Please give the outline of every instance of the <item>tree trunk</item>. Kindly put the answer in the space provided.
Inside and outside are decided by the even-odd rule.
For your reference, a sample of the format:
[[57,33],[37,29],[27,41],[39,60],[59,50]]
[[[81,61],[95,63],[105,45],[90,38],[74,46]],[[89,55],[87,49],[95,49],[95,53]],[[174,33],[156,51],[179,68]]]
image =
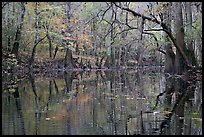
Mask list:
[[30,68],[33,63],[34,63],[36,50],[38,43],[37,45],[39,38],[39,22],[38,7],[39,3],[37,1],[35,4],[35,20],[36,18],[35,22],[35,26],[36,32],[35,37],[34,46],[32,50],[32,54],[30,59],[29,62],[29,66]]
[[[115,67],[115,61],[116,63],[115,58],[115,45],[113,43],[114,39],[113,39],[115,31],[115,27],[114,25],[116,24],[111,24],[110,28],[111,30],[110,34],[107,36],[107,44],[105,45],[109,46],[107,48],[107,56],[104,66],[109,68],[114,67]],[[114,14],[113,9],[112,11],[111,20],[113,20]]]
[[[187,22],[186,31],[189,35],[190,34],[192,33],[192,13],[191,6],[191,2],[183,2],[185,3],[186,17],[186,24]],[[189,53],[187,53],[189,60],[193,66],[196,66],[197,64],[194,51],[195,50],[193,46],[192,36],[188,36],[190,37],[187,37],[187,50],[188,48],[187,52]]]
[[72,51],[67,47],[65,56],[65,60],[64,67],[67,68],[68,67],[69,68],[73,68],[73,64],[74,66],[73,61]]
[[[186,53],[186,48],[184,44],[184,32],[183,23],[182,10],[182,6],[181,2],[174,2],[175,14],[175,26],[176,38],[176,42],[180,49],[183,53]],[[175,61],[176,73],[181,74],[187,70],[187,65],[184,59],[184,58],[178,50],[177,48],[176,51],[176,57]]]
[[[12,36],[8,35],[8,42],[7,49],[10,53],[11,49],[11,37]],[[12,21],[10,18],[9,16],[7,21],[8,23],[8,28],[9,28],[15,24],[12,24],[13,19]],[[10,10],[10,4],[8,2],[8,7]]]
[[12,52],[12,54],[15,54],[17,58],[18,56],[19,46],[19,42],[21,38],[21,33],[23,25],[24,18],[25,12],[25,2],[21,2],[21,17],[20,24],[17,28],[16,34],[15,37],[15,41],[13,45]]
[[202,41],[200,40],[195,40],[196,54],[199,67],[200,66],[202,66]]
[[[175,71],[174,65],[175,59],[175,55],[172,49],[171,43],[169,38],[167,34],[165,32],[164,35],[163,34],[165,41],[165,53],[166,51],[165,58],[165,72],[168,73],[174,73]],[[163,14],[163,18],[164,22],[168,26],[169,30],[168,30],[171,34],[171,7],[169,2],[168,5],[164,5],[167,7],[163,10],[165,10]]]
[[51,59],[52,57],[52,42],[51,38],[49,34],[49,32],[47,32],[47,38],[49,42],[49,55]]
[[44,26],[43,24],[43,26],[46,32],[46,36],[49,44],[49,55],[51,59],[52,57],[52,40],[49,34],[49,26],[47,21]]
[[80,53],[78,40],[78,36],[76,32],[76,42],[75,40],[76,48],[75,46],[76,55],[79,55]]
[[[111,48],[111,59],[110,66],[113,68],[117,67],[116,66],[116,53],[115,55],[116,51],[116,44],[114,40],[114,36],[116,32],[115,27],[116,24],[114,22],[113,25],[111,27],[112,31],[111,29],[111,42],[110,40],[111,46],[110,44]],[[115,18],[116,20],[117,16],[117,10],[116,8],[115,15],[113,10],[112,8],[112,19]]]
[[57,44],[54,52],[53,60],[54,59],[55,59],[58,49],[58,48]]
[[[117,67],[120,67],[121,65],[124,66],[125,64],[125,51],[124,42],[123,42],[125,39],[125,33],[124,32],[120,35],[119,40],[120,38],[119,51],[119,55]],[[123,22],[124,22],[123,15],[124,17],[124,14],[123,9],[120,14],[120,21]],[[121,23],[119,26],[121,32],[122,30],[123,32],[124,27]]]
[[[112,3],[117,7],[118,7],[123,10],[125,10],[133,14],[134,17],[139,17],[143,19],[143,21],[146,20],[148,20],[155,23],[160,25],[162,28],[162,30],[166,32],[170,38],[171,40],[174,44],[178,53],[179,53],[177,59],[178,60],[180,60],[178,61],[177,62],[178,65],[179,61],[181,61],[183,62],[180,62],[180,66],[176,65],[178,71],[180,67],[181,66],[185,66],[181,68],[185,68],[187,69],[192,68],[192,64],[190,63],[188,58],[183,47],[185,47],[183,43],[182,45],[182,38],[180,38],[183,36],[178,33],[179,32],[184,34],[184,31],[182,27],[179,27],[179,29],[176,29],[177,31],[178,36],[181,36],[181,37],[177,39],[177,42],[175,38],[174,38],[173,34],[168,31],[168,26],[164,23],[159,21],[155,18],[153,18],[146,16],[143,15],[128,8],[122,7],[116,4],[116,3]],[[175,18],[176,21],[180,20],[180,16],[182,20],[182,10],[177,10],[182,8],[181,7],[181,6],[175,10],[177,13],[177,15],[181,15]],[[179,25],[183,26],[181,24],[177,23],[176,27],[178,28],[178,25],[181,26]],[[182,5],[179,3],[177,3],[176,6],[177,8],[177,4],[179,7],[179,4]],[[183,24],[183,22],[179,21],[179,22]],[[179,40],[178,39],[181,39],[181,41]],[[180,70],[181,72],[181,69]]]
[[97,25],[97,23],[96,25],[97,21],[95,17],[92,22],[92,30],[91,28],[92,32],[92,36],[93,46],[93,55],[96,56],[97,54],[97,27],[96,29]]
[[[129,49],[128,47],[125,47],[129,45],[124,45],[123,49],[125,49],[121,51],[123,51],[121,58],[122,60],[122,65],[125,66],[127,65],[128,54],[126,53],[130,50]],[[125,21],[127,25],[128,23],[128,12],[126,12],[125,15]],[[128,32],[124,32],[122,34],[124,40],[127,36]],[[126,5],[129,9],[129,4],[128,6],[127,2],[125,2]],[[123,27],[126,29],[126,26]]]
[[[119,54],[118,63],[118,67],[120,67],[120,65],[125,66],[126,66],[126,49],[124,41],[127,35],[127,32],[122,32],[119,38],[121,43],[119,45]],[[125,19],[124,17],[123,19],[124,13],[123,9],[120,14],[120,22],[126,22],[127,24],[127,19],[128,15],[126,11],[125,15]],[[123,31],[125,28],[125,26],[121,24],[119,25],[120,31]],[[122,5],[125,5],[125,2],[121,2]]]
[[[67,68],[68,67],[69,68],[73,68],[74,66],[72,52],[67,46],[66,51],[64,65],[64,67]],[[67,2],[67,7],[66,12],[67,14],[68,24],[70,24],[71,14],[71,2]],[[70,35],[71,32],[71,27],[68,26],[67,31]],[[70,42],[66,42],[66,39],[64,43],[67,45],[67,43],[68,43]]]

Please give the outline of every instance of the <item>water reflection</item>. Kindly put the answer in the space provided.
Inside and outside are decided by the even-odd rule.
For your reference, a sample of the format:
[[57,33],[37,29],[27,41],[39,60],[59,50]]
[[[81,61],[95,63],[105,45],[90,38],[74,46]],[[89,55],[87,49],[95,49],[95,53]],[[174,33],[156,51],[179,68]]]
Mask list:
[[54,134],[58,135],[85,134],[89,135],[93,134],[118,135],[131,135],[135,134],[152,135],[193,135],[202,134],[202,90],[201,81],[194,82],[190,81],[185,81],[178,77],[171,77],[165,76],[162,72],[155,70],[148,71],[136,70],[127,71],[108,71],[78,72],[66,73],[62,76],[55,78],[36,77],[30,74],[28,79],[21,81],[14,89],[4,88],[2,95],[2,134],[24,134],[45,135]]

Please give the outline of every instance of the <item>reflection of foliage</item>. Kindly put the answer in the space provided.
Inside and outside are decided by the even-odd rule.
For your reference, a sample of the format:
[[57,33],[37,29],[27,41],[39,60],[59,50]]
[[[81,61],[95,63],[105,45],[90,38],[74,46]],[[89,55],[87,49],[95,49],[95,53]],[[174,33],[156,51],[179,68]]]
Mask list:
[[[87,131],[86,133],[108,134],[112,134],[110,127],[115,126],[117,127],[117,132],[122,134],[125,133],[125,124],[128,125],[127,129],[128,133],[133,134],[136,132],[141,133],[135,129],[141,128],[140,121],[141,120],[140,109],[142,112],[143,124],[145,127],[144,133],[149,133],[156,129],[148,123],[155,122],[158,126],[166,116],[171,115],[172,107],[166,106],[163,96],[160,96],[161,103],[159,103],[157,109],[152,112],[152,105],[154,105],[157,96],[160,92],[158,85],[161,77],[159,73],[151,73],[152,70],[144,72],[136,72],[134,70],[126,72],[122,72],[112,73],[115,75],[104,75],[104,78],[97,74],[92,72],[88,73],[83,73],[81,77],[72,81],[72,88],[65,96],[66,85],[63,78],[55,78],[58,93],[53,83],[51,95],[50,93],[49,84],[50,78],[40,77],[35,77],[36,92],[39,97],[40,110],[41,116],[40,125],[45,125],[40,128],[40,134],[52,133],[50,129],[57,134],[61,134],[67,129],[66,122],[69,122],[76,131],[80,133]],[[36,112],[35,96],[32,90],[31,84],[26,82],[19,86],[19,93],[25,122],[24,126],[26,130],[31,126],[35,126],[35,110]],[[197,111],[196,108],[191,109],[186,107],[185,109],[189,111],[188,115],[184,115],[184,118],[191,119],[196,127],[200,128],[202,123],[201,112]],[[5,109],[11,108],[13,112],[17,110],[12,108],[16,105],[10,104],[10,106],[3,105],[3,113],[5,113]],[[31,128],[28,132],[30,134],[35,134],[35,128]],[[3,102],[7,100],[7,94],[3,93]],[[4,124],[9,122],[5,120]],[[146,127],[147,124],[152,127]],[[17,114],[13,114],[13,118]],[[56,124],[58,127],[56,130]],[[50,100],[48,101],[50,95]],[[89,127],[92,129],[87,129]]]
[[201,127],[202,125],[202,118],[192,118],[192,120],[196,126],[197,127]]

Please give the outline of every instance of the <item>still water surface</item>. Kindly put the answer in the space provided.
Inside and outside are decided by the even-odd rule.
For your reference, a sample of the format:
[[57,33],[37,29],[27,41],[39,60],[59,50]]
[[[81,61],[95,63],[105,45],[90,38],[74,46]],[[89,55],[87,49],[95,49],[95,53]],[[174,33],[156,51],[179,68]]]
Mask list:
[[30,75],[28,79],[24,79],[12,88],[7,89],[3,87],[2,98],[2,134],[7,135],[68,135],[131,135],[135,134],[154,135],[202,135],[202,81],[192,82],[183,81],[180,77],[166,77],[162,71],[158,70],[145,71],[139,70],[129,70],[127,71],[110,71],[74,72],[66,73],[60,77],[53,77],[49,78],[40,76],[34,76]]

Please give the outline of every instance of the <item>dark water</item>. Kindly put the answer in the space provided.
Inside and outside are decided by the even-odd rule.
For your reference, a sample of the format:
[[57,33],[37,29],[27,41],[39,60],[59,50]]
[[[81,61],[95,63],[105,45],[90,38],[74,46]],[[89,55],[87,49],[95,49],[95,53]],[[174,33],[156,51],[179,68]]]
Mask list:
[[31,75],[28,79],[23,80],[16,85],[7,89],[3,87],[2,98],[2,134],[7,135],[58,135],[99,135],[103,134],[108,135],[130,135],[134,134],[155,135],[202,135],[202,85],[201,81],[192,82],[184,81],[179,77],[165,77],[163,72],[155,71],[130,70],[128,71],[86,72],[82,73],[77,72],[67,73],[63,76],[56,78],[35,77]]

